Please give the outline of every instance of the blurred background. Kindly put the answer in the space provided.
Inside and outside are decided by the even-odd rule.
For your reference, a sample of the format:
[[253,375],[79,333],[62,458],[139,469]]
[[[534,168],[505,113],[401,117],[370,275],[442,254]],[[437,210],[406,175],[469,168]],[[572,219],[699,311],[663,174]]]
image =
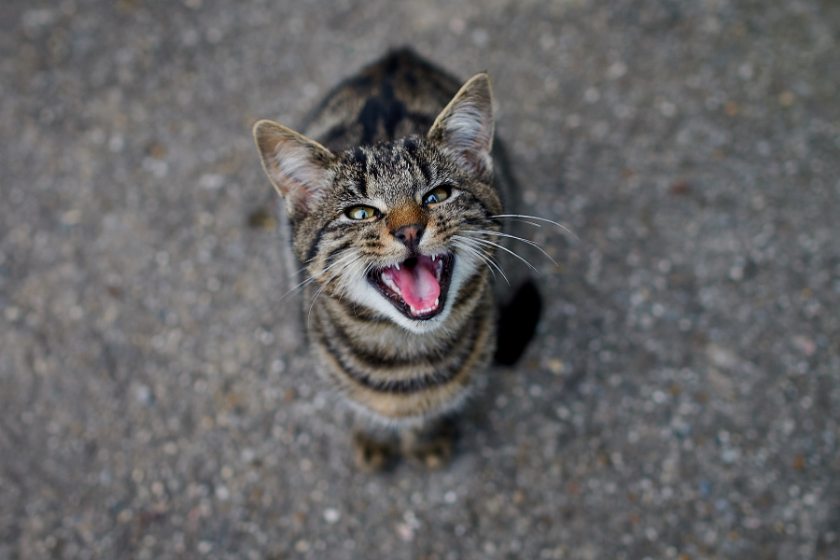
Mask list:
[[[840,559],[840,304],[840,4],[831,0],[628,0],[277,1],[3,0],[0,14],[0,559],[182,558],[597,559]],[[518,366],[488,370],[466,418],[453,465],[431,474],[402,463],[384,475],[366,476],[354,470],[345,417],[321,390],[304,349],[298,299],[281,300],[289,276],[272,216],[277,204],[250,136],[252,122],[266,117],[294,126],[328,89],[389,49],[405,44],[464,79],[484,69],[493,77],[499,134],[507,143],[526,212],[567,224],[580,241],[545,226],[532,234],[560,264],[536,262],[545,305],[537,336]]]

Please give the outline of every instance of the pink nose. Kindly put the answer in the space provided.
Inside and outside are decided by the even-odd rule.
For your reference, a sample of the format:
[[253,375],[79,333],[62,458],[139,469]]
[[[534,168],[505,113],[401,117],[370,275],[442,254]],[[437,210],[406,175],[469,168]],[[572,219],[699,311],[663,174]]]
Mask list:
[[394,236],[410,249],[416,251],[425,229],[422,224],[412,224],[410,225],[402,226],[394,232],[392,232]]

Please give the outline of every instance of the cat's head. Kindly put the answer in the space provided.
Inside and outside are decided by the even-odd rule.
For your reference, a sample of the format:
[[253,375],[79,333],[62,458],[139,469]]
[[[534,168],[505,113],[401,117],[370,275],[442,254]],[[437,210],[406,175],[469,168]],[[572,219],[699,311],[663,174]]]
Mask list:
[[392,142],[336,153],[283,126],[269,121],[258,121],[253,130],[266,172],[283,199],[294,229],[295,252],[325,293],[376,311],[412,332],[427,332],[440,327],[450,314],[462,288],[470,280],[487,275],[500,225],[492,217],[501,212],[501,203],[493,187],[491,150],[493,137],[492,97],[488,77],[481,73],[467,82],[437,118],[426,135],[412,135]]

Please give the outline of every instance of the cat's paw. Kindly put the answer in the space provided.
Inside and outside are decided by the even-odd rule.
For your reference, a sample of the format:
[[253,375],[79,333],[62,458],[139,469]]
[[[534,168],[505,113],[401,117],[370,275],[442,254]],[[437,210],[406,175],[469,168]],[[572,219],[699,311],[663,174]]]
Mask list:
[[441,436],[418,446],[402,450],[404,455],[410,462],[424,467],[430,470],[438,470],[448,465],[451,459],[453,443],[451,436]]
[[448,465],[451,460],[455,436],[454,431],[450,425],[445,424],[432,431],[419,432],[412,430],[404,432],[401,436],[402,453],[406,459],[415,464],[430,470],[438,470]]
[[353,442],[355,463],[358,469],[367,473],[373,473],[381,471],[389,467],[396,460],[396,450],[393,444],[386,442],[376,440],[361,432],[356,432],[353,437]]

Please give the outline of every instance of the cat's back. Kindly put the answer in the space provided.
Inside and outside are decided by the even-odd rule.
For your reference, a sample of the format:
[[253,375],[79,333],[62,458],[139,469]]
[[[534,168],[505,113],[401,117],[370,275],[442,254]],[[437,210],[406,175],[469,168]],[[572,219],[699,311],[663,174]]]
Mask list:
[[392,140],[412,134],[426,134],[436,117],[458,91],[460,82],[422,58],[410,49],[404,48],[389,53],[354,76],[338,85],[302,123],[303,133],[333,151],[338,151]]

